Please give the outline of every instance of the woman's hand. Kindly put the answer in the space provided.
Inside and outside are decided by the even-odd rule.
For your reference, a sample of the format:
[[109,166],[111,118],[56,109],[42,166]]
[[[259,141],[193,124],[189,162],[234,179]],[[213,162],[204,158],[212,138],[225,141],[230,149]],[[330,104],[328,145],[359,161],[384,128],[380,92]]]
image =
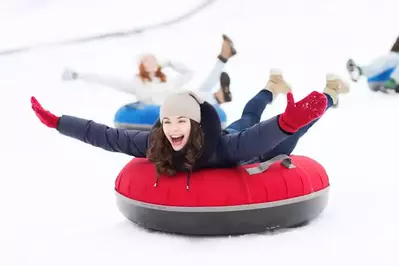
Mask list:
[[43,108],[36,98],[32,96],[31,99],[32,108],[36,115],[42,123],[51,128],[57,128],[59,117],[56,116]]
[[288,133],[294,133],[314,120],[322,116],[326,110],[327,106],[327,99],[325,95],[316,91],[314,91],[298,102],[295,102],[293,95],[290,91],[287,95],[287,106],[285,112],[279,116],[279,122],[280,128],[284,131]]

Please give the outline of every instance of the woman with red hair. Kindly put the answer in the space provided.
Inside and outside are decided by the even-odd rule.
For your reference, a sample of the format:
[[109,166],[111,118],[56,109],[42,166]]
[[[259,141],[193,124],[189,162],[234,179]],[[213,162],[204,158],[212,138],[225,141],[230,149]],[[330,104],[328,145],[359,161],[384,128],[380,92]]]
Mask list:
[[[119,78],[102,75],[86,73],[78,73],[72,70],[66,70],[63,74],[63,80],[73,80],[77,79],[88,82],[105,86],[134,95],[139,103],[146,104],[162,105],[162,103],[169,94],[178,92],[183,89],[183,86],[191,81],[193,77],[193,72],[181,62],[169,61],[162,63],[158,62],[157,58],[152,54],[146,54],[141,57],[138,67],[140,71],[130,80],[124,80]],[[229,58],[235,55],[236,51],[231,40],[224,34],[221,52],[218,56],[216,64],[196,91],[201,97],[214,104],[219,104],[231,101],[231,93],[229,89],[229,78],[227,74],[222,71]],[[165,75],[163,71],[165,67],[170,67],[179,74],[176,78],[170,79]],[[219,90],[212,94],[213,87],[217,84],[218,80],[222,83]]]

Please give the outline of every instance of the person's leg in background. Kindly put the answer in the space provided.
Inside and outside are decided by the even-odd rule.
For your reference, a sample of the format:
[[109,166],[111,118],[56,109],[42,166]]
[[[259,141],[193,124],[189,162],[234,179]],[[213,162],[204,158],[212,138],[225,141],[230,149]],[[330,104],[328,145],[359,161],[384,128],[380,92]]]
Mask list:
[[[197,89],[197,91],[201,96],[205,100],[212,104],[220,104],[231,101],[231,93],[228,87],[224,89],[228,89],[229,97],[225,97],[225,93],[222,89],[225,82],[226,84],[226,74],[229,82],[229,78],[227,73],[223,72],[225,65],[233,56],[237,54],[237,51],[232,40],[225,35],[223,35],[223,41],[221,51],[219,55],[217,56],[217,60],[214,66],[211,70],[207,76],[202,82]],[[220,80],[221,86],[217,92],[212,93],[213,89],[217,84]]]

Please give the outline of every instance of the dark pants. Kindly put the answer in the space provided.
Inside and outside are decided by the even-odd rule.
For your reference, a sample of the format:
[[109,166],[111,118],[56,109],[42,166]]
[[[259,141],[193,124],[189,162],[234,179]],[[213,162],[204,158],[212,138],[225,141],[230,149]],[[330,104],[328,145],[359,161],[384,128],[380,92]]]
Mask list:
[[242,131],[255,125],[259,123],[263,112],[267,104],[271,103],[273,99],[273,96],[271,92],[266,90],[262,90],[250,100],[248,102],[244,107],[243,112],[241,118],[237,120],[228,126],[225,130],[231,133],[236,133]]
[[[255,125],[260,122],[261,116],[267,104],[272,103],[272,93],[266,90],[262,90],[249,101],[244,108],[241,118],[229,125],[225,130],[231,134],[237,133]],[[301,128],[296,132],[276,146],[273,150],[267,153],[259,156],[262,161],[268,160],[278,155],[283,154],[290,155],[296,146],[299,140],[319,119],[316,119],[307,125]],[[333,106],[333,100],[329,95],[325,94],[327,96],[328,102],[327,109]],[[259,161],[259,158],[256,159]]]

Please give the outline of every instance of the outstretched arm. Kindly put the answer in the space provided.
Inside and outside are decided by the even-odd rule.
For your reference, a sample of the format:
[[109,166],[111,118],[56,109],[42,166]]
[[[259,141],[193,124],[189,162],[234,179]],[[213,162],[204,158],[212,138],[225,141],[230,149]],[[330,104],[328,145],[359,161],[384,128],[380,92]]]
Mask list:
[[259,123],[239,133],[222,136],[220,147],[217,152],[221,161],[225,161],[233,163],[238,163],[242,161],[249,161],[255,157],[260,156],[273,150],[277,145],[304,126],[316,119],[320,118],[324,113],[327,107],[327,99],[324,94],[314,91],[298,102],[295,102],[292,93],[287,93],[287,105],[285,112],[268,120]]
[[174,71],[178,72],[178,76],[175,78],[167,82],[169,82],[173,84],[174,90],[179,89],[184,85],[188,83],[192,80],[193,76],[193,71],[184,64],[181,62],[168,60],[164,65],[165,67],[167,66],[171,67]]
[[62,134],[103,149],[114,152],[118,152],[137,157],[146,157],[146,154],[148,146],[148,138],[150,133],[147,131],[141,131],[122,129],[111,128],[105,125],[99,124],[92,121],[70,116],[66,116],[58,117],[43,108],[37,100],[33,96],[31,99],[32,108],[40,121],[48,127],[56,129]]
[[136,157],[146,158],[148,143],[149,131],[132,130],[112,128],[102,124],[96,123],[93,121],[70,116],[63,115],[60,118],[58,123],[57,130],[62,134],[84,142],[93,146],[101,148],[108,151],[122,153]]
[[66,70],[63,74],[63,79],[66,80],[77,79],[89,83],[105,86],[120,91],[136,95],[138,89],[144,85],[141,80],[135,76],[130,79],[125,79],[118,77],[103,75],[92,73],[78,73],[71,70]]

